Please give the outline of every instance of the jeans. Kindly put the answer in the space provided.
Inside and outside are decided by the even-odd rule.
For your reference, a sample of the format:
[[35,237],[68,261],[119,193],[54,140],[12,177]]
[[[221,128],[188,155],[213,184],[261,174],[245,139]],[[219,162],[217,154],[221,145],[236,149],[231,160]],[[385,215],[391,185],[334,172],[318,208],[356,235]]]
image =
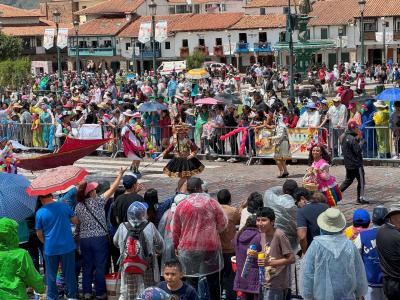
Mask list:
[[353,182],[356,178],[358,182],[357,187],[357,201],[361,201],[364,197],[365,177],[365,173],[363,167],[361,167],[357,169],[350,169],[346,168],[346,176],[345,181],[340,185],[340,189],[343,193]]
[[[211,300],[220,300],[221,298],[222,291],[220,288],[220,272],[217,272],[206,276],[209,290],[209,294],[211,298]],[[197,292],[198,288],[199,277],[186,277],[186,283],[187,283],[193,287]]]
[[82,285],[84,294],[92,294],[92,290],[93,276],[94,274],[94,279],[96,292],[96,296],[101,296],[106,293],[106,289],[105,278],[108,259],[108,236],[103,236],[99,237],[82,238],[80,241],[80,246],[82,258],[83,259],[82,266]]
[[50,255],[52,256],[45,255],[46,271],[47,295],[46,300],[58,300],[58,291],[56,283],[56,278],[59,265],[61,262],[62,273],[63,271],[66,287],[66,291],[67,297],[72,299],[77,298],[77,286],[75,272],[75,250],[65,254],[59,255]]
[[224,267],[222,271],[222,276],[223,289],[225,289],[226,293],[226,300],[235,300],[236,298],[236,294],[234,290],[233,292],[233,284],[235,276],[235,275],[232,269],[231,257],[235,255],[233,254],[225,253],[223,254],[224,262]]

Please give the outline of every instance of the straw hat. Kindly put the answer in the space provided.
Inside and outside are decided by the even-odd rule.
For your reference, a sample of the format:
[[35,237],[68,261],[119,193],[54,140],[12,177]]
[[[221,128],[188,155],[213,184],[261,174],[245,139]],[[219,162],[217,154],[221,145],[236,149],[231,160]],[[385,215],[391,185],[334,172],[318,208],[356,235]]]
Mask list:
[[132,110],[128,109],[124,112],[123,111],[123,115],[129,117],[133,117],[134,116],[134,112],[133,114]]
[[331,100],[334,102],[341,102],[341,97],[335,97]]
[[337,233],[342,231],[346,226],[346,220],[344,214],[339,210],[335,208],[328,208],[328,209],[319,215],[317,219],[317,223],[320,228],[321,229],[328,232],[333,233]]
[[378,108],[386,108],[389,106],[384,102],[386,101],[381,100],[377,100],[379,101],[374,102],[374,106]]
[[190,108],[188,109],[186,109],[184,113],[188,115],[195,116],[195,114],[194,109]]

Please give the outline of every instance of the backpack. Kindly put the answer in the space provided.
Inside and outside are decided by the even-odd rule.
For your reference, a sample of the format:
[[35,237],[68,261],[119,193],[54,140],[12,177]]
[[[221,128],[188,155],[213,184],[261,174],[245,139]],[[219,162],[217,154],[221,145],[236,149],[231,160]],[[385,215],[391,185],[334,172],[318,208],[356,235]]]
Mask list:
[[125,240],[125,248],[123,254],[126,249],[126,257],[122,261],[122,267],[125,273],[132,274],[143,274],[149,267],[151,265],[152,257],[147,248],[146,240],[143,232],[146,227],[150,222],[147,221],[137,226],[139,227],[134,227],[128,222],[123,223],[128,231],[127,236]]

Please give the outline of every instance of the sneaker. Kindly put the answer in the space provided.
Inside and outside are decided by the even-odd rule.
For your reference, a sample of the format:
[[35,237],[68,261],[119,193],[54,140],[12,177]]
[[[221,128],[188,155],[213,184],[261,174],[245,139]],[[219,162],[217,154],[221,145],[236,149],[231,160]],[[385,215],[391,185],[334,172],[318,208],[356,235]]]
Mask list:
[[227,162],[232,163],[233,162],[233,158],[231,158],[227,160]]
[[222,158],[219,158],[214,161],[218,162],[224,162],[226,161]]
[[239,162],[238,161],[238,159],[234,158],[232,158],[230,162],[233,163]]

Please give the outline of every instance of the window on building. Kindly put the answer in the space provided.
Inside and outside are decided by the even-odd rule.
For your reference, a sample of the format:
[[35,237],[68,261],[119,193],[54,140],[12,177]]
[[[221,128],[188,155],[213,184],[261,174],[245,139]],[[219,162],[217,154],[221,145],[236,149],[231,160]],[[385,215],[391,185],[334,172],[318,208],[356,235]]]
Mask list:
[[282,31],[284,32],[280,32],[279,35],[279,42],[286,42],[286,31]]
[[396,31],[400,31],[400,18],[394,18],[394,30]]
[[222,3],[218,5],[219,7],[219,11],[222,12],[226,11],[226,5],[223,3]]
[[199,46],[205,46],[205,40],[202,38],[201,38],[198,40]]
[[86,6],[82,6],[82,9],[86,9],[88,7]]
[[36,37],[36,46],[38,47],[42,47],[42,37]]
[[377,20],[375,19],[364,19],[364,31],[367,32],[376,32],[377,30]]
[[110,40],[105,40],[103,44],[104,47],[112,47],[112,41]]
[[192,6],[190,5],[177,5],[175,8],[175,13],[179,14],[180,13],[191,13],[192,11]]
[[125,50],[128,51],[131,46],[131,43],[126,43],[125,46]]
[[283,14],[288,14],[289,12],[289,7],[283,7]]
[[259,41],[260,43],[264,43],[267,42],[267,33],[265,32],[259,32]]
[[87,42],[85,41],[79,41],[79,48],[89,48],[87,46]]
[[266,13],[266,9],[262,7],[261,9],[260,7],[260,15],[265,15]]
[[216,44],[217,46],[221,46],[222,44],[222,38],[216,38]]
[[239,33],[239,42],[247,43],[247,33]]
[[165,49],[167,49],[167,50],[171,48],[170,43],[171,42],[165,42]]
[[183,39],[182,42],[182,47],[188,47],[188,40],[187,39]]
[[193,13],[198,14],[200,13],[200,5],[199,4],[195,4],[194,6],[193,4]]
[[169,6],[169,14],[172,14],[170,15],[175,14],[175,6]]
[[97,48],[98,46],[98,42],[96,41],[92,41],[91,44],[92,49],[93,48]]
[[328,39],[328,29],[326,28],[321,28],[321,39]]

